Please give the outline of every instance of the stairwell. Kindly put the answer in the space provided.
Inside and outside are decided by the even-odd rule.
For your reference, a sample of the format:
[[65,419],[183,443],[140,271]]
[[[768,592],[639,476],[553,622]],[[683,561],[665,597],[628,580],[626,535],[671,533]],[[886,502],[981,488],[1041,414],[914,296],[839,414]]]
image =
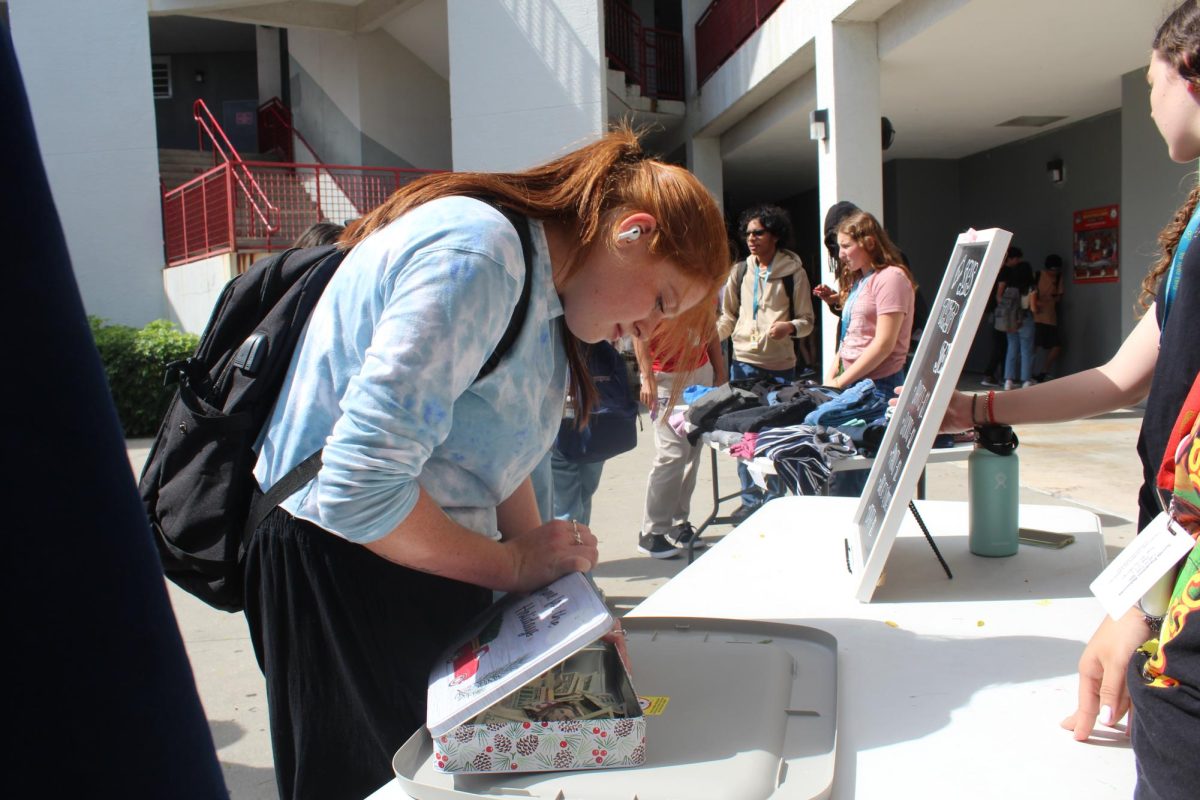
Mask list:
[[[305,183],[312,184],[312,175],[305,176],[285,167],[255,166],[250,168],[266,196],[279,212],[274,221],[279,222],[279,229],[270,235],[270,244],[277,247],[281,243],[290,243],[319,218],[317,207]],[[200,176],[215,166],[212,152],[187,149],[159,149],[160,180],[164,192],[168,192]],[[248,236],[241,233],[248,231],[262,232],[263,225],[251,209],[244,194],[235,190],[234,222],[239,250],[267,250],[269,246],[267,235]],[[276,154],[245,154],[245,161],[279,163]]]

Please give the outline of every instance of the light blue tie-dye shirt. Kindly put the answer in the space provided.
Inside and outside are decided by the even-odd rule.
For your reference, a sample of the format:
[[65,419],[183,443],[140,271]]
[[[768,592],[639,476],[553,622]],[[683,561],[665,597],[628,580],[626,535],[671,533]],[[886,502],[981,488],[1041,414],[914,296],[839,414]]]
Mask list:
[[473,381],[502,336],[516,307],[525,273],[520,241],[512,225],[494,208],[473,198],[453,197],[431,201],[412,210],[354,247],[330,282],[312,314],[267,427],[254,473],[261,487],[267,488],[316,450],[323,448],[323,467],[316,478],[281,504],[288,512],[352,541],[369,542],[385,536],[410,513],[418,498],[418,484],[459,524],[498,539],[495,507],[518,487],[552,445],[562,414],[568,374],[558,321],[563,311],[553,283],[544,230],[538,221],[530,221],[534,250],[531,295],[525,324],[513,346],[489,376]]

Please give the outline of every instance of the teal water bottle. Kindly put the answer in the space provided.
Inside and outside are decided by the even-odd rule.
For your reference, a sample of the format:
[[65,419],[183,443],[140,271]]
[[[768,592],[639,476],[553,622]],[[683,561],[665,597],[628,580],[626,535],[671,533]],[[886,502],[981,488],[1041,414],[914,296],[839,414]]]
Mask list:
[[1002,557],[1016,554],[1018,547],[1018,515],[1019,483],[1018,460],[1016,453],[1018,441],[1013,428],[1003,425],[990,425],[976,428],[976,446],[968,458],[969,488],[969,549],[973,554],[989,557]]

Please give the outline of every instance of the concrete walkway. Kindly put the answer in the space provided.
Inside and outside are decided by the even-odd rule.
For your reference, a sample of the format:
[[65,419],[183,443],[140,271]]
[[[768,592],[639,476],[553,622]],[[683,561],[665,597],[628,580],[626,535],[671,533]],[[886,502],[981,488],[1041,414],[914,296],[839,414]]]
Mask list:
[[[264,685],[252,651],[243,617],[214,610],[171,585],[170,593],[230,792],[234,800],[273,800],[277,797],[273,776]],[[1141,414],[1135,409],[1086,421],[1042,426],[1024,426],[1018,429],[1022,504],[1073,504],[1100,514],[1111,557],[1134,535],[1140,470],[1135,449]],[[592,528],[600,540],[601,562],[595,571],[597,581],[619,613],[627,611],[685,567],[685,559],[657,560],[637,554],[636,539],[641,523],[646,476],[653,453],[653,437],[646,416],[636,449],[608,462],[593,504]],[[927,470],[928,499],[966,500],[967,470],[964,462],[932,465]],[[692,504],[694,522],[700,522],[711,506],[711,480],[706,456]],[[718,460],[718,483],[726,495],[737,487],[735,462],[727,457]],[[132,439],[128,444],[131,467],[139,473],[150,442]],[[796,535],[821,535],[796,520]],[[729,527],[715,527],[706,536],[716,538],[729,531]],[[735,500],[722,508],[726,513],[736,506]]]

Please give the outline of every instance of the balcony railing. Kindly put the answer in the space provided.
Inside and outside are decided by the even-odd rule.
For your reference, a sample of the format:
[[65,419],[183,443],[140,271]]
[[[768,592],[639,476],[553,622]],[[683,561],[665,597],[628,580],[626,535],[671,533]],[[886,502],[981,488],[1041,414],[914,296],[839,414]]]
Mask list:
[[763,23],[782,4],[783,0],[713,0],[695,24],[695,38],[697,85],[702,85]]
[[606,55],[613,67],[626,73],[627,81],[638,84],[643,96],[667,100],[684,100],[682,36],[676,32],[644,27],[639,16],[623,0],[605,0],[605,31]]
[[[242,250],[284,250],[314,222],[329,220],[340,222],[359,216],[382,204],[395,190],[434,170],[245,161],[223,163],[163,196],[164,243],[167,266],[174,266],[214,255]],[[272,224],[267,224],[239,184],[238,177],[249,177],[276,211]]]

